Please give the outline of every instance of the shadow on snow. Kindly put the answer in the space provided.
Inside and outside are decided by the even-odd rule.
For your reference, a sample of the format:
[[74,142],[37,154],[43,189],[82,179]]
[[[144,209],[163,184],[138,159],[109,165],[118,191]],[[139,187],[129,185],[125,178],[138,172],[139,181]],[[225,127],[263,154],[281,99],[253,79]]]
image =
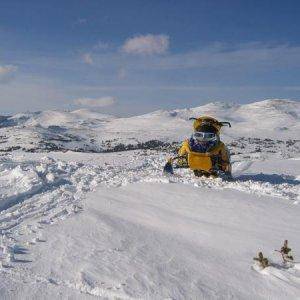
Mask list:
[[287,175],[269,174],[260,173],[258,174],[253,174],[241,175],[235,178],[240,181],[256,181],[268,183],[273,184],[280,184],[299,185],[300,183],[300,181],[296,179],[292,176]]

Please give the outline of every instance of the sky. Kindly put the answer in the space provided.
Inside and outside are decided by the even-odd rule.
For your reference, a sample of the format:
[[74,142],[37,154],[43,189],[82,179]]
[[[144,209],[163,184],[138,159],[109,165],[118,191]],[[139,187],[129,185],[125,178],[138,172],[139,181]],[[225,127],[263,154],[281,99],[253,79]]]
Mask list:
[[0,94],[1,114],[52,109],[72,110],[86,108],[112,114],[125,116],[145,113],[159,109],[168,109],[192,107],[215,101],[245,103],[272,98],[300,100],[300,1],[254,0],[126,0],[53,0],[49,1],[31,0],[0,0]]

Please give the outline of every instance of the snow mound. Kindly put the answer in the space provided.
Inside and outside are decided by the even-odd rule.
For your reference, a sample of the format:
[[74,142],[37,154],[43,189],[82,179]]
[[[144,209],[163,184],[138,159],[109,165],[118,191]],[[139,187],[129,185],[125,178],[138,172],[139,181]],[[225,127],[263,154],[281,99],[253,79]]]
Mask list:
[[252,130],[260,129],[285,131],[283,130],[296,130],[300,129],[299,125],[300,115],[300,103],[292,101],[286,100],[266,100],[241,106],[236,112],[244,119],[245,126],[249,126]]
[[33,127],[38,126],[46,128],[52,126],[75,127],[85,124],[87,125],[90,120],[91,123],[95,122],[99,122],[109,120],[114,118],[113,116],[99,113],[95,112],[85,109],[80,109],[82,110],[70,111],[72,112],[51,110],[31,113],[23,114],[17,114],[8,119],[8,121],[12,121],[14,126],[20,126]]
[[130,132],[135,132],[138,138],[140,132],[147,132],[147,134],[162,138],[169,140],[181,140],[191,132],[192,123],[188,118],[204,115],[208,115],[223,121],[230,121],[232,124],[232,129],[223,128],[224,133],[233,136],[251,136],[254,131],[256,136],[267,137],[281,137],[286,139],[292,137],[296,138],[296,132],[300,130],[299,119],[300,103],[295,101],[271,99],[243,105],[233,103],[219,102],[211,103],[194,108],[170,110],[170,111],[159,110],[149,114],[128,118],[118,119],[108,125],[110,132],[118,131],[125,135]]
[[90,119],[107,120],[114,119],[115,117],[111,115],[105,114],[104,114],[86,109],[78,109],[80,110],[71,111],[70,114],[74,115],[78,118],[83,119]]
[[100,114],[86,110],[78,110],[73,112],[51,111],[44,111],[37,114],[34,114],[31,118],[26,121],[25,126],[37,126],[46,127],[53,126],[74,127],[78,127],[81,125],[89,125],[89,122],[95,121],[102,122],[100,121],[111,119],[111,116]]
[[[0,197],[0,211],[8,208],[20,202],[25,197],[33,194],[39,191],[43,187],[43,183],[41,179],[38,175],[35,169],[30,165],[26,166],[22,165],[15,165],[11,163],[1,164],[0,179],[0,188],[1,192]],[[14,186],[16,188],[11,188]]]

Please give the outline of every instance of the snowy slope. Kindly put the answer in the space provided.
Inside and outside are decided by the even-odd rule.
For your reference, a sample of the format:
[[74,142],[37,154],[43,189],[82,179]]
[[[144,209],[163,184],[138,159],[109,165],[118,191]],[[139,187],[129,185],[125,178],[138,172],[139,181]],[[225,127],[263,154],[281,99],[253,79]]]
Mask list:
[[[247,163],[235,163],[234,169],[235,182],[225,182],[221,180],[195,178],[188,170],[181,170],[178,177],[169,178],[162,176],[160,169],[165,155],[150,151],[147,157],[137,150],[131,153],[92,154],[70,153],[53,153],[44,158],[39,154],[22,154],[9,161],[12,180],[19,169],[24,170],[17,175],[20,181],[31,182],[31,188],[24,198],[24,190],[15,191],[14,205],[4,207],[0,215],[2,238],[2,246],[4,250],[0,289],[4,296],[22,299],[24,292],[29,299],[43,297],[47,299],[57,298],[99,296],[110,299],[160,298],[182,299],[191,298],[219,299],[254,299],[295,299],[300,291],[300,277],[299,264],[287,268],[280,265],[280,256],[274,252],[285,238],[289,239],[296,258],[300,256],[299,221],[299,175],[300,159],[293,159]],[[258,272],[252,269],[252,259],[260,249],[269,257],[273,264],[270,268]],[[9,181],[6,186],[7,191],[11,190],[16,181]]]
[[79,110],[72,112],[48,111],[34,113],[18,114],[2,121],[0,125],[0,151],[24,150],[29,151],[69,150],[78,151],[103,152],[120,145],[135,145],[153,140],[157,140],[167,143],[178,142],[190,135],[192,122],[187,119],[205,114],[210,115],[219,119],[232,122],[232,129],[224,128],[223,132],[225,140],[229,141],[243,137],[277,138],[282,140],[299,139],[299,119],[300,103],[287,100],[266,100],[244,105],[231,104],[217,102],[194,108],[169,111],[158,111],[144,115],[127,118],[118,118],[86,110]]
[[224,128],[224,132],[234,137],[241,136],[271,137],[286,138],[295,137],[300,128],[299,126],[300,110],[300,102],[296,102],[287,100],[267,100],[243,105],[218,102],[208,104],[194,108],[169,111],[159,111],[141,116],[123,119],[118,119],[111,123],[108,123],[108,129],[112,132],[121,132],[125,135],[129,132],[135,132],[139,138],[139,132],[146,132],[152,137],[157,139],[159,137],[169,141],[178,140],[182,140],[185,136],[190,134],[191,128],[191,121],[187,121],[191,117],[197,117],[203,115],[209,115],[215,117],[220,120],[229,121],[233,124],[233,129]]
[[[84,110],[69,112],[50,111],[16,115],[1,121],[2,150],[11,147],[0,154],[0,299],[245,299],[298,299],[300,294],[300,237],[299,233],[300,193],[299,118],[299,103],[285,100],[268,100],[246,105],[215,103],[191,109],[161,111],[130,118],[117,118]],[[232,122],[233,128],[226,131],[225,138],[232,152],[234,181],[195,177],[190,170],[178,169],[175,176],[167,177],[162,174],[162,167],[174,148],[172,142],[179,140],[191,132],[190,116],[209,114]],[[273,250],[280,248],[284,240],[288,238],[296,263],[283,265],[279,254]],[[90,153],[102,151],[120,142],[125,144],[140,143],[138,150],[102,153]],[[262,271],[252,262],[259,250],[270,259],[271,266]],[[171,142],[152,150],[153,143],[140,144],[151,140]],[[51,143],[51,147],[43,148],[46,142]],[[63,145],[53,150],[53,145]],[[68,149],[87,152],[64,151]]]
[[41,126],[46,128],[50,126],[60,126],[73,128],[81,125],[86,124],[90,121],[91,125],[93,122],[99,122],[111,119],[113,119],[113,117],[109,115],[102,114],[84,109],[69,112],[59,111],[44,111],[32,113],[21,114],[17,114],[7,119],[6,123],[12,122],[13,124],[18,126],[35,127]]

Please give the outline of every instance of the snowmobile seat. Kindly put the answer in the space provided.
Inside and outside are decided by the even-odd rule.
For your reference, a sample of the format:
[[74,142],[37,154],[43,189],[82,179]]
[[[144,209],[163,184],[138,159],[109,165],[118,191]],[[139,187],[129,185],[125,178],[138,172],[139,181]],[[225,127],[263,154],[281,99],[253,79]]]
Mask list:
[[188,152],[188,164],[190,169],[193,170],[200,170],[208,172],[213,168],[213,164],[212,159],[209,153],[190,152],[189,154]]

